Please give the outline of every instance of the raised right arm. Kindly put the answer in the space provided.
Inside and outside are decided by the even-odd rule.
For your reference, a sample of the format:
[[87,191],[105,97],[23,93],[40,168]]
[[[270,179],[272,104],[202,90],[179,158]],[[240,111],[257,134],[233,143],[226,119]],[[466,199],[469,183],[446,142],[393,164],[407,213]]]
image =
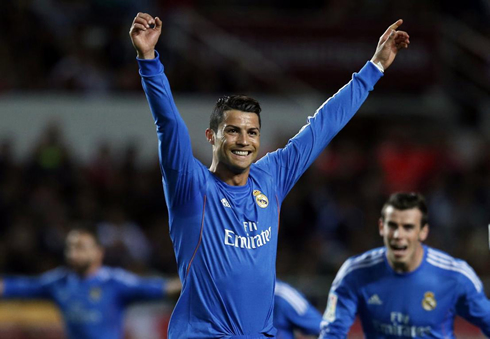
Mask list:
[[167,203],[171,205],[188,200],[192,191],[195,175],[194,171],[198,168],[197,161],[193,156],[190,138],[187,128],[175,105],[168,81],[164,73],[164,68],[159,60],[159,56],[154,47],[158,41],[162,28],[162,21],[158,18],[145,13],[138,13],[134,20],[129,33],[133,44],[136,50],[142,83],[155,122],[159,143],[159,157],[166,195]]

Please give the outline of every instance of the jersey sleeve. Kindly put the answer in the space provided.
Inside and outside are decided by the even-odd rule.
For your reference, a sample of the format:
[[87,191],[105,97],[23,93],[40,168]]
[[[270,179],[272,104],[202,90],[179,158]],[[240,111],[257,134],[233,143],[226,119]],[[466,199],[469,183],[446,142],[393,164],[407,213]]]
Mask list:
[[466,273],[460,277],[461,283],[460,281],[461,292],[456,305],[456,313],[461,316],[476,326],[478,326],[486,336],[490,338],[490,301],[486,296],[484,291],[482,282],[470,266],[463,262],[461,265],[464,265],[464,270],[461,271]]
[[307,124],[291,139],[285,147],[274,152],[269,153],[257,162],[257,166],[263,166],[275,173],[281,201],[306,170],[335,136],[347,123],[359,109],[376,83],[384,75],[369,61],[358,73],[354,73],[350,82],[345,85],[335,94],[320,106],[312,117],[308,117]]
[[158,139],[159,159],[167,203],[169,207],[189,200],[195,191],[197,183],[195,173],[200,167],[193,155],[189,132],[183,120],[178,111],[173,98],[168,80],[164,73],[164,68],[159,59],[159,55],[156,51],[156,59],[138,59],[142,84],[155,122]]
[[151,278],[146,278],[140,277],[132,273],[119,269],[114,272],[114,279],[117,289],[119,298],[123,304],[140,301],[159,300],[165,297],[165,292],[164,292],[166,281],[165,279],[159,277]]
[[47,299],[51,298],[51,287],[53,283],[62,277],[63,273],[59,270],[54,270],[45,273],[38,277],[7,277],[3,278],[4,289],[2,297],[7,298],[18,298],[22,299],[35,298]]
[[298,296],[302,299],[294,301],[288,300],[280,296],[276,296],[276,302],[274,312],[282,312],[287,319],[292,324],[293,328],[298,329],[304,334],[318,335],[320,331],[320,326],[322,319],[321,314],[305,299],[301,296]]
[[358,307],[358,297],[356,293],[357,288],[355,285],[352,275],[346,275],[347,268],[350,267],[350,259],[340,269],[333,283],[328,297],[328,301],[326,309],[323,315],[320,337],[321,339],[346,338],[349,331],[355,319]]

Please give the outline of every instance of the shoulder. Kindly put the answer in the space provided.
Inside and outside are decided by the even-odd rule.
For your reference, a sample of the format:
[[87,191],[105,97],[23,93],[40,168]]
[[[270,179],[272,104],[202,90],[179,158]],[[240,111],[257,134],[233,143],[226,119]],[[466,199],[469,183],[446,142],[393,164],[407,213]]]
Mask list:
[[463,260],[455,258],[444,252],[430,247],[426,247],[427,251],[426,262],[431,266],[439,270],[444,271],[448,275],[454,276],[459,281],[463,283],[472,285],[479,293],[484,289],[481,281],[474,271],[472,267]]
[[295,289],[289,285],[281,281],[276,281],[275,292],[275,297],[281,299],[291,306],[298,314],[304,314],[307,310],[309,305],[308,301],[304,298],[302,294]]
[[335,279],[331,287],[336,287],[347,278],[354,275],[363,274],[373,268],[374,266],[382,264],[384,261],[386,250],[384,247],[374,249],[370,250],[360,255],[354,256],[345,261],[339,270]]
[[56,282],[63,280],[70,274],[70,270],[68,268],[64,267],[59,267],[54,269],[53,269],[46,272],[40,276],[40,279],[42,283],[46,285],[58,283]]
[[105,281],[110,281],[116,284],[124,285],[129,286],[135,285],[139,282],[139,277],[135,274],[131,272],[125,270],[121,268],[105,267],[105,266],[100,269],[98,275],[98,279]]
[[265,175],[266,176],[271,176],[270,170],[270,166],[273,164],[270,161],[270,153],[268,153],[261,158],[251,165],[250,170],[251,174],[255,174],[259,176],[260,177]]

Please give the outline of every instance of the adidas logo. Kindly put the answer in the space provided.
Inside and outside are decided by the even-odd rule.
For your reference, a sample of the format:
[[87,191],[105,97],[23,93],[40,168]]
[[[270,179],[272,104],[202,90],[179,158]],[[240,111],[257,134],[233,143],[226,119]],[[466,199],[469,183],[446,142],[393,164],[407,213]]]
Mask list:
[[375,294],[371,296],[367,302],[368,304],[373,305],[382,305],[382,302],[377,294]]
[[221,200],[221,201],[224,207],[231,208],[231,207],[228,201],[224,198],[222,199]]

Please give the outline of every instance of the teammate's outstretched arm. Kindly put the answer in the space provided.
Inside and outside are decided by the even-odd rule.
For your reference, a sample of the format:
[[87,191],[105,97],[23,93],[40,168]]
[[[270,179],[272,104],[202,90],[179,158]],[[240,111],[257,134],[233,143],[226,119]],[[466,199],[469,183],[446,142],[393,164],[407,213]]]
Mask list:
[[398,31],[397,28],[403,23],[403,19],[399,19],[386,30],[379,40],[377,48],[371,60],[371,61],[380,66],[385,70],[391,65],[395,58],[397,54],[401,49],[405,49],[409,47],[410,42],[408,33],[404,31]]
[[155,59],[155,47],[161,34],[162,26],[162,21],[157,17],[153,18],[150,14],[140,12],[135,17],[131,26],[129,33],[132,43],[137,53],[137,57],[141,59]]

